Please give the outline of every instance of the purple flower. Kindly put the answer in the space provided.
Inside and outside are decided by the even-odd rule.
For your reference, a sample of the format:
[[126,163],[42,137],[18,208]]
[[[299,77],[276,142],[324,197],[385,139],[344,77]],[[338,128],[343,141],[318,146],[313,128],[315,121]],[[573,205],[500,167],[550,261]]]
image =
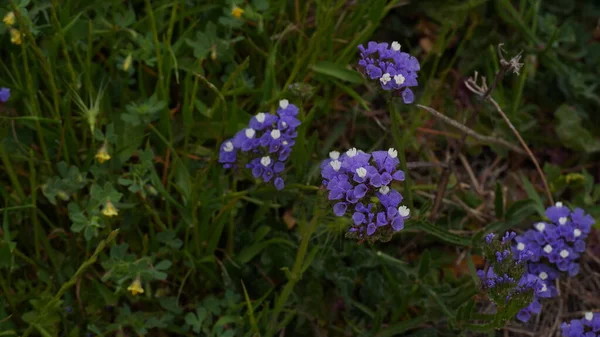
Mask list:
[[[405,177],[405,172],[396,169],[400,162],[397,157],[397,151],[393,149],[386,151],[376,151],[370,154],[354,148],[342,153],[335,151],[330,152],[328,159],[323,160],[320,166],[324,185],[329,192],[328,200],[341,200],[344,205],[351,208],[352,219],[354,224],[349,232],[365,234],[372,237],[378,230],[385,230],[390,227],[393,232],[401,231],[404,227],[404,222],[409,218],[410,210],[404,206],[399,206],[403,198],[399,192],[391,187],[392,180],[402,181]],[[346,209],[342,210],[339,202],[334,208],[334,213],[339,216],[346,214]],[[370,203],[372,198],[378,199],[380,203]]]
[[565,337],[597,337],[600,332],[600,314],[591,312],[586,312],[582,319],[575,319],[569,322],[563,322],[561,325],[562,335]]
[[224,168],[231,168],[236,161],[236,157],[237,151],[233,145],[232,141],[230,140],[225,140],[227,141],[223,142],[220,148],[219,155],[219,163],[223,164]]
[[11,95],[11,92],[9,88],[0,88],[0,102],[4,103],[7,102]]
[[367,43],[367,49],[362,45],[358,46],[361,58],[358,64],[370,80],[377,80],[382,88],[387,91],[395,91],[401,93],[403,99],[406,104],[411,104],[414,100],[414,95],[410,88],[418,85],[417,78],[417,72],[421,69],[417,59],[407,53],[400,51],[401,47],[399,43],[395,41],[388,45],[388,43],[378,43],[371,41]]
[[[248,127],[237,132],[233,138],[222,143],[219,152],[219,163],[222,163],[224,168],[233,168],[238,158],[238,151],[250,157],[246,168],[250,169],[255,178],[259,178],[265,182],[272,182],[278,191],[283,189],[285,185],[282,175],[285,169],[285,163],[291,153],[297,135],[296,128],[300,125],[300,121],[296,117],[299,111],[297,107],[286,100],[280,100],[277,115],[261,112],[251,118]],[[337,199],[341,198],[340,194]]]

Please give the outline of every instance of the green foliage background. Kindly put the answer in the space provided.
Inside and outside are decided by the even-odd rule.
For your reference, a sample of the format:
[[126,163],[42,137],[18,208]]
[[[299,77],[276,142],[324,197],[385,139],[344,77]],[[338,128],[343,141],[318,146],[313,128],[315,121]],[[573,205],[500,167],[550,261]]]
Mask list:
[[[491,80],[500,66],[496,46],[502,42],[509,56],[523,50],[525,65],[519,76],[507,76],[492,94],[540,159],[555,197],[584,208],[598,219],[600,128],[600,50],[599,5],[593,1],[489,0],[449,1],[441,0],[189,1],[183,0],[131,1],[0,1],[0,17],[14,10],[23,44],[11,44],[9,26],[0,25],[1,48],[0,86],[13,89],[10,101],[0,106],[0,335],[81,336],[85,335],[220,336],[294,336],[455,336],[487,329],[475,274],[483,233],[527,226],[542,215],[545,203],[540,181],[527,158],[501,147],[468,138],[465,155],[478,176],[497,159],[506,168],[482,183],[483,194],[463,185],[471,181],[460,164],[452,175],[442,214],[435,224],[426,221],[442,168],[435,166],[411,170],[411,184],[399,186],[414,205],[407,228],[386,244],[368,245],[342,238],[350,220],[334,217],[320,188],[319,163],[332,150],[355,146],[366,151],[394,146],[404,150],[408,162],[443,163],[447,147],[461,137],[460,131],[437,121],[425,110],[391,101],[355,70],[358,43],[396,40],[422,63],[416,102],[433,107],[455,120],[464,121],[477,101],[461,83],[476,71]],[[272,186],[255,182],[248,173],[224,171],[217,162],[219,145],[259,111],[274,111],[280,98],[301,106],[299,136],[288,166],[285,191],[276,192]],[[479,113],[473,130],[518,144],[512,133],[490,106]],[[135,297],[126,290],[138,277],[146,292]],[[120,212],[115,218],[101,214],[108,199]],[[94,157],[104,145],[112,159],[101,164]],[[241,19],[231,15],[235,5],[245,10]]]

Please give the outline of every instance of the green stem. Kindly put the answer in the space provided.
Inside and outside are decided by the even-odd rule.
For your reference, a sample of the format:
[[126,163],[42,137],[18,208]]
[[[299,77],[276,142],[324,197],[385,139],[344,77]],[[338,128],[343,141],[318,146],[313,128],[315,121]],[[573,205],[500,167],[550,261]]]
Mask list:
[[[54,306],[62,297],[66,293],[68,289],[74,286],[86,270],[96,262],[99,255],[106,247],[109,243],[115,239],[119,231],[119,229],[112,231],[106,239],[100,242],[92,256],[81,265],[76,272],[71,278],[70,280],[63,284],[59,290],[53,298],[41,309],[39,317],[45,317],[48,310]],[[23,333],[22,337],[27,337],[38,324],[37,322],[32,322],[28,329]]]
[[401,117],[399,113],[393,100],[389,100],[388,106],[390,111],[392,124],[392,128],[391,132],[394,140],[395,145],[398,151],[400,158],[400,163],[401,169],[405,172],[404,191],[404,196],[406,199],[409,208],[413,209],[413,201],[411,189],[411,184],[412,184],[407,166],[406,156],[405,149],[405,137],[400,136],[400,123]]
[[277,321],[279,314],[283,309],[296,284],[302,277],[302,272],[309,243],[311,238],[317,227],[320,216],[321,210],[317,210],[311,221],[302,234],[302,237],[299,249],[291,272],[289,275],[289,280],[278,298],[272,313],[267,332],[265,336],[268,337],[272,336],[275,332],[277,327]]

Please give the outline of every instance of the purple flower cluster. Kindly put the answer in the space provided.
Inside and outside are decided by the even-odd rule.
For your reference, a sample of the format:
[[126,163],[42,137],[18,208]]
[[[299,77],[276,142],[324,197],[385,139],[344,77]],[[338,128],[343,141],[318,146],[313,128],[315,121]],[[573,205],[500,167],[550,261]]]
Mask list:
[[565,337],[596,337],[600,336],[600,314],[598,313],[587,312],[583,319],[579,319],[573,320],[568,323],[564,322],[561,325],[562,335]]
[[[592,217],[579,208],[572,212],[568,207],[564,206],[561,202],[557,202],[554,206],[547,208],[545,213],[550,222],[539,222],[534,225],[534,229],[528,230],[522,235],[515,237],[516,244],[512,249],[514,254],[522,254],[526,251],[528,255],[527,272],[537,278],[540,283],[544,284],[547,290],[539,298],[549,298],[557,295],[557,289],[551,284],[560,276],[560,272],[567,272],[569,276],[575,276],[579,271],[579,265],[576,260],[585,250],[585,241],[595,221]],[[519,312],[517,318],[522,321],[527,322],[532,314],[539,314],[540,308],[537,295],[533,303]]]
[[363,72],[372,80],[379,80],[381,87],[387,91],[397,91],[401,92],[403,99],[406,104],[411,104],[414,100],[414,95],[409,87],[418,86],[417,73],[420,69],[419,61],[414,57],[404,52],[400,51],[401,47],[399,43],[395,41],[390,45],[387,43],[380,43],[369,41],[366,49],[362,44],[358,47],[360,51],[361,58],[358,64],[362,67]]
[[591,228],[595,221],[592,217],[579,208],[572,212],[568,207],[564,206],[561,202],[557,202],[555,206],[547,208],[546,215],[550,221],[548,222],[539,222],[534,225],[534,229],[529,230],[514,239],[518,243],[513,249],[517,251],[522,251],[526,249],[533,252],[531,262],[546,261],[556,266],[557,269],[563,272],[567,272],[569,276],[575,276],[579,271],[579,265],[576,261],[580,254],[585,251],[585,240],[591,230]]
[[490,264],[486,272],[480,269],[477,273],[481,281],[482,288],[486,290],[496,305],[503,307],[509,306],[521,309],[516,317],[523,321],[527,321],[531,315],[539,313],[541,309],[540,299],[556,296],[557,291],[551,282],[558,277],[558,272],[543,264],[530,263],[534,253],[525,249],[521,250],[511,249],[512,242],[518,236],[513,232],[506,232],[502,239],[495,239],[495,234],[491,233],[485,237],[486,244],[484,250]]
[[0,102],[4,103],[7,102],[11,95],[11,93],[9,88],[0,88]]
[[[396,149],[391,148],[387,151],[376,151],[371,154],[353,148],[342,154],[336,151],[329,152],[330,158],[323,161],[321,165],[321,174],[323,178],[323,184],[329,192],[327,199],[338,202],[332,207],[336,216],[343,216],[347,213],[349,208],[352,215],[353,225],[349,231],[361,237],[365,234],[370,237],[380,230],[384,230],[396,232],[404,229],[404,221],[409,217],[410,211],[406,206],[399,206],[403,199],[402,194],[390,187],[393,180],[404,181],[405,173],[395,168],[400,163]],[[373,202],[373,198],[377,198],[378,202]]]
[[252,157],[245,167],[250,169],[255,178],[260,178],[265,182],[273,181],[274,186],[279,190],[284,189],[284,181],[281,175],[285,168],[285,163],[289,156],[295,143],[297,135],[296,129],[301,123],[297,117],[299,109],[285,99],[280,101],[276,114],[265,113],[261,112],[251,118],[248,127],[241,130],[231,139],[225,141],[220,145],[219,163],[222,163],[224,168],[232,168],[236,166],[238,151],[246,153]]

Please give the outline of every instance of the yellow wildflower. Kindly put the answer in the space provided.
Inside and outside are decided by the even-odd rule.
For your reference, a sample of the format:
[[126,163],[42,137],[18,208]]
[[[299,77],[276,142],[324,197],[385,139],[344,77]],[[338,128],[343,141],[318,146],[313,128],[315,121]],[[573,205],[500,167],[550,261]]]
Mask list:
[[10,29],[11,39],[11,43],[18,45],[20,45],[22,42],[21,33],[19,30],[12,28]]
[[15,24],[15,16],[13,11],[9,12],[4,16],[3,21],[7,26],[11,26]]
[[102,214],[108,217],[110,217],[118,215],[118,209],[115,207],[114,206],[110,200],[107,200],[105,205],[102,211]]
[[132,63],[132,56],[133,55],[129,54],[124,61],[123,65],[123,69],[124,71],[128,71]]
[[244,11],[245,10],[237,6],[232,9],[231,13],[234,17],[239,18],[243,15]]
[[135,296],[139,294],[143,294],[144,293],[144,289],[143,288],[140,280],[138,276],[131,284],[127,289],[129,291]]
[[98,151],[95,156],[99,163],[101,163],[101,164],[111,159],[111,157],[106,150],[106,144],[104,144]]

